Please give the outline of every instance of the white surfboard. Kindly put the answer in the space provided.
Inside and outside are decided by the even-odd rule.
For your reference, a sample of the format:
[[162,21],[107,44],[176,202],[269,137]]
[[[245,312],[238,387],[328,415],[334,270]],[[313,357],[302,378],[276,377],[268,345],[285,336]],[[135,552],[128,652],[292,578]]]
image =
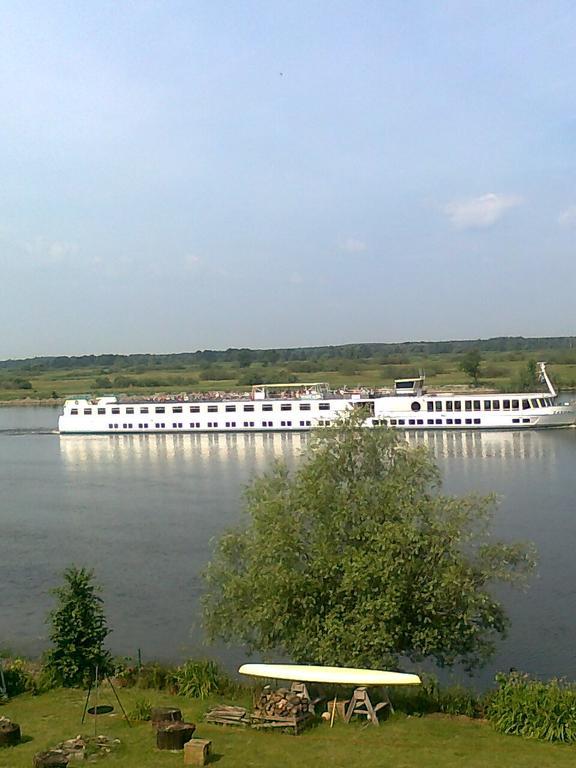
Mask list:
[[340,667],[297,665],[289,664],[244,664],[239,669],[239,673],[251,676],[282,680],[363,686],[415,685],[422,683],[418,675],[380,670]]

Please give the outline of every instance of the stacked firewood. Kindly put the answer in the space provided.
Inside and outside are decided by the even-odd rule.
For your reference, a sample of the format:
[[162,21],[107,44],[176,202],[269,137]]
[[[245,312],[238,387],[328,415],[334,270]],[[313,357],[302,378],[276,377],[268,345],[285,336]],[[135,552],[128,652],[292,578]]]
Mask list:
[[309,703],[308,699],[285,688],[280,688],[274,691],[267,685],[256,700],[253,713],[256,717],[277,718],[292,718],[301,716],[307,714],[309,710]]

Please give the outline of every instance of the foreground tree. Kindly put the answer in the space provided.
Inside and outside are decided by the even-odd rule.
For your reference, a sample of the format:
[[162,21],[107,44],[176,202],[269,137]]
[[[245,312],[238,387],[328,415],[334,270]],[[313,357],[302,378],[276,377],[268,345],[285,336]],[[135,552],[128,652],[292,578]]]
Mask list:
[[534,562],[530,546],[492,541],[489,530],[494,497],[440,495],[438,469],[424,448],[411,448],[399,434],[385,428],[361,429],[358,415],[314,435],[308,452],[294,473],[281,463],[253,482],[246,495],[247,525],[223,535],[208,569],[204,610],[205,624],[210,637],[246,644],[251,650],[286,654],[295,662],[363,666],[397,666],[403,656],[415,661],[430,658],[441,666],[460,663],[470,670],[486,661],[494,650],[495,640],[506,632],[507,620],[503,608],[490,591],[493,583],[524,580]]
[[86,685],[94,675],[96,664],[100,669],[100,674],[108,673],[111,665],[111,656],[109,651],[104,648],[103,643],[110,631],[107,627],[101,599],[98,594],[100,589],[94,582],[94,577],[91,571],[73,566],[64,571],[64,585],[51,591],[58,598],[58,605],[49,614],[51,648],[46,654],[46,666],[56,681],[67,687]]

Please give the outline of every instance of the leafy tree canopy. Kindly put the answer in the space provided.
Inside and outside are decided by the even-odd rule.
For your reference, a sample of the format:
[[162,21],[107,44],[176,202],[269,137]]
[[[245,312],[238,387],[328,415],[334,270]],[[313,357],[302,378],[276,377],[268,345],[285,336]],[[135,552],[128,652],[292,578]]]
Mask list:
[[385,428],[359,428],[359,413],[338,425],[316,433],[297,470],[291,472],[283,462],[252,483],[246,494],[247,524],[222,536],[207,572],[207,593],[204,600],[205,624],[209,634],[269,654],[284,653],[297,662],[360,666],[397,666],[402,657],[416,661],[431,657],[440,667],[460,663],[470,670],[486,661],[493,652],[496,639],[505,634],[508,618],[490,588],[496,583],[523,581],[534,563],[531,547],[492,540],[489,528],[494,505],[493,497],[441,495],[438,469],[426,449],[410,447],[399,434]]
[[94,582],[93,572],[73,566],[64,571],[64,584],[52,591],[58,600],[58,604],[49,614],[51,648],[46,654],[46,666],[58,682],[67,687],[86,685],[93,676],[97,664],[100,668],[100,674],[108,673],[111,662],[111,653],[102,646],[109,632],[107,627],[101,599],[98,594],[100,589]]
[[464,355],[460,363],[460,369],[470,377],[475,385],[477,385],[482,361],[482,354],[476,349],[472,349]]

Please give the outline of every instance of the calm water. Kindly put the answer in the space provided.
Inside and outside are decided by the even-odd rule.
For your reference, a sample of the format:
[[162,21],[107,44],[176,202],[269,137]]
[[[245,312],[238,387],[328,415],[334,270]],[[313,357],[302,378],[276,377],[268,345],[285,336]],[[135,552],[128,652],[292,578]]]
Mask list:
[[[53,433],[58,411],[44,408],[0,408],[0,644],[33,654],[46,645],[45,615],[53,602],[47,590],[58,582],[63,568],[72,563],[93,567],[103,587],[109,625],[114,629],[109,642],[116,653],[133,655],[139,646],[147,658],[179,659],[187,654],[206,653],[220,657],[231,668],[241,657],[241,650],[204,647],[197,616],[202,584],[200,573],[209,558],[215,536],[241,518],[242,487],[279,456],[293,463],[306,443],[306,436],[273,435],[62,436]],[[576,679],[576,503],[576,429],[545,432],[427,434],[416,438],[429,444],[443,471],[446,489],[452,492],[496,491],[501,497],[494,530],[501,537],[535,541],[539,552],[539,569],[526,592],[501,592],[513,624],[508,640],[501,643],[495,660],[478,678],[479,685],[488,682],[496,669],[520,668],[544,676],[563,675]]]

